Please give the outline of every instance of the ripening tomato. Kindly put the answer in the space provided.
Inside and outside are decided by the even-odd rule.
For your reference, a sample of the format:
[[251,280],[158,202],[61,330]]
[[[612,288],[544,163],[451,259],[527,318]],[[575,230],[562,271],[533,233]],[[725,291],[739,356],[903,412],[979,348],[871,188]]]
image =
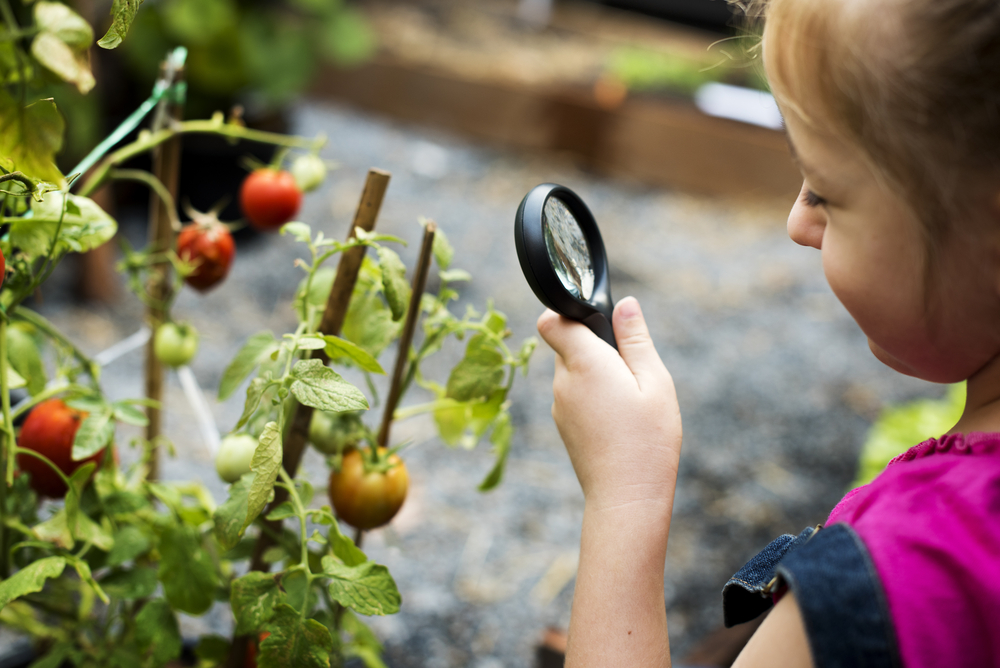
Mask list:
[[0,252],[0,285],[1,287],[5,279],[6,265],[5,258],[2,252]]
[[158,327],[154,338],[154,353],[159,361],[171,367],[179,367],[189,363],[197,353],[199,340],[198,332],[192,325],[185,323],[166,322]]
[[[340,470],[331,472],[328,490],[330,499],[339,518],[358,529],[368,530],[388,523],[397,513],[405,500],[408,488],[408,472],[402,460],[395,454],[389,456],[387,462],[390,467],[384,471],[373,469],[366,472],[364,459],[360,450],[352,450],[344,454]],[[384,458],[386,448],[378,448],[379,457]]]
[[[104,449],[84,460],[74,462],[71,457],[73,443],[77,430],[88,413],[70,408],[61,399],[50,399],[39,404],[29,413],[22,427],[18,441],[19,447],[34,451],[46,457],[68,476],[81,466],[91,461],[99,464],[104,455]],[[17,457],[18,468],[30,474],[31,487],[40,495],[56,498],[65,496],[67,488],[61,477],[47,464],[36,457],[19,453]]]
[[240,192],[240,202],[243,213],[254,228],[264,231],[273,231],[293,218],[298,211],[302,196],[293,176],[287,171],[268,168],[261,168],[250,173],[243,182]]
[[227,227],[216,218],[214,214],[200,214],[192,223],[185,226],[180,232],[177,242],[177,254],[185,261],[196,265],[194,271],[185,278],[185,283],[202,292],[207,291],[222,281],[228,273],[235,253],[235,246],[232,236]]
[[248,640],[248,644],[244,664],[245,668],[257,668],[258,644],[268,637],[271,633],[266,631],[259,634],[257,642],[254,642],[252,639]]

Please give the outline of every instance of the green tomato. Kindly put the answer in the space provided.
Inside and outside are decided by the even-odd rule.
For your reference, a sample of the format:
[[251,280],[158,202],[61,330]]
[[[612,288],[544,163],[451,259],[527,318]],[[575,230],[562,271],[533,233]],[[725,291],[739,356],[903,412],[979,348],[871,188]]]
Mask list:
[[216,468],[220,478],[229,483],[233,483],[240,479],[242,475],[250,472],[251,461],[258,444],[258,439],[248,434],[231,434],[222,439],[216,459]]
[[318,451],[328,455],[342,454],[345,450],[357,445],[367,434],[365,427],[357,412],[331,413],[315,410],[310,423],[309,440]]
[[191,361],[197,353],[199,338],[198,334],[194,327],[188,324],[168,322],[163,324],[157,329],[154,340],[154,352],[158,360],[164,364],[173,367],[183,366]]
[[322,159],[316,154],[308,154],[297,157],[293,162],[290,170],[296,184],[302,192],[308,192],[313,190],[320,186],[326,177],[327,169],[326,165]]

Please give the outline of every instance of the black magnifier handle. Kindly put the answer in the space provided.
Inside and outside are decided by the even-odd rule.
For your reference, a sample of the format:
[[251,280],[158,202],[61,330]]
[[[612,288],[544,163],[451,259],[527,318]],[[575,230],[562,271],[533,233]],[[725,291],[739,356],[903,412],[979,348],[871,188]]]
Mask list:
[[608,264],[601,235],[593,216],[581,198],[568,188],[548,182],[535,187],[522,200],[515,217],[515,242],[521,267],[527,281],[535,294],[544,305],[566,317],[584,324],[600,338],[617,350],[617,346],[611,322],[613,306],[611,299]]

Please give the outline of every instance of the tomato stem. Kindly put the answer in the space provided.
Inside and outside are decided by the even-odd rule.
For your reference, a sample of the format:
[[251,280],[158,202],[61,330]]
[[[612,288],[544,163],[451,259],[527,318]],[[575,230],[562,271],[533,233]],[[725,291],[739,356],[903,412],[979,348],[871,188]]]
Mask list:
[[9,575],[9,564],[6,546],[6,492],[9,486],[13,484],[14,454],[16,441],[11,414],[8,375],[7,342],[7,330],[8,324],[6,319],[0,319],[0,401],[2,401],[3,425],[3,445],[7,455],[3,458],[5,471],[5,480],[0,485],[0,519],[4,520],[0,524],[0,577],[6,579]]

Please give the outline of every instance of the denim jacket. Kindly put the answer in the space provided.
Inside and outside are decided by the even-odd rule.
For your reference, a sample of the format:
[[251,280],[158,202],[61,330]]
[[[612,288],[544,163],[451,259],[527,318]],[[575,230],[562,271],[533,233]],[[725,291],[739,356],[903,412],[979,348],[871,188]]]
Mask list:
[[897,668],[901,666],[895,633],[880,580],[864,544],[851,527],[842,523],[836,523],[827,528],[807,528],[797,536],[786,534],[776,539],[754,557],[728,581],[723,590],[724,621],[727,627],[752,620],[772,607],[775,595],[787,589],[794,593],[802,615],[814,663],[817,668]]

